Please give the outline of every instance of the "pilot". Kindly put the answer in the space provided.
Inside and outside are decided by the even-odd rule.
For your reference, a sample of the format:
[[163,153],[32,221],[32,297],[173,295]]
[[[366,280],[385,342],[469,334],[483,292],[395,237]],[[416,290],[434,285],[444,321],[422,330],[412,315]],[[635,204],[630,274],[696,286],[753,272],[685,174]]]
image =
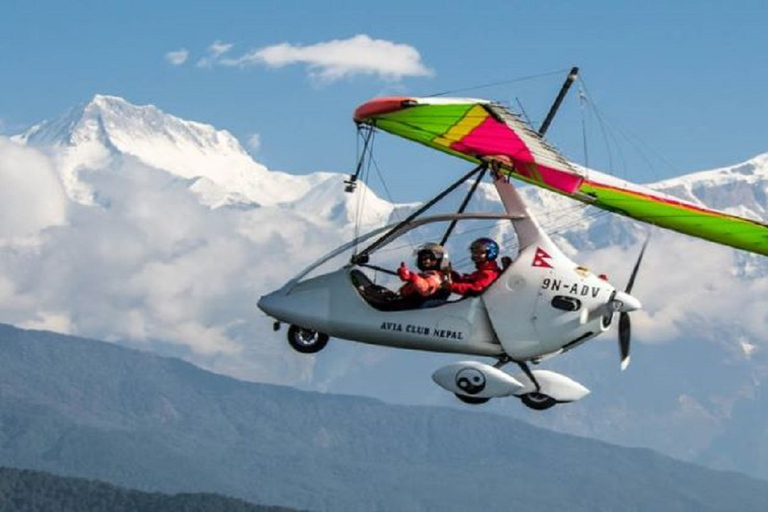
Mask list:
[[450,261],[447,253],[441,245],[436,243],[428,243],[419,247],[416,253],[416,260],[419,273],[409,270],[403,261],[398,270],[398,275],[405,284],[397,291],[401,298],[401,307],[405,308],[428,307],[440,304],[447,299],[450,294]]
[[476,271],[470,274],[460,274],[456,272],[451,272],[451,278],[450,291],[461,295],[470,296],[475,296],[480,294],[498,278],[502,271],[496,261],[499,254],[499,245],[493,239],[484,237],[474,240],[469,248],[473,262],[475,263]]

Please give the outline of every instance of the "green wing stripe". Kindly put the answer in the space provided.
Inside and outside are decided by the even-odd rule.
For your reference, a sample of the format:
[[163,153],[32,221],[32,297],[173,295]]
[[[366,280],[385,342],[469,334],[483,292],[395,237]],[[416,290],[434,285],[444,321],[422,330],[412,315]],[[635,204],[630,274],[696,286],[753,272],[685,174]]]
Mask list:
[[591,179],[587,179],[582,184],[578,194],[573,197],[589,203],[597,207],[630,217],[640,221],[718,243],[768,256],[768,225],[761,222],[731,215],[658,194],[648,189],[631,190],[614,186]]

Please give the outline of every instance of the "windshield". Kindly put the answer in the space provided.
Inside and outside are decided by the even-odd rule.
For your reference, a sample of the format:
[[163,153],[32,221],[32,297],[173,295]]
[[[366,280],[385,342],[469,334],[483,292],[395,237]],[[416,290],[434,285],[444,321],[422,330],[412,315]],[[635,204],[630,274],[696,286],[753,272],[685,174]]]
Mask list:
[[[500,246],[499,257],[515,258],[518,251],[517,237],[513,228],[514,217],[498,214],[452,214],[424,217],[402,226],[392,225],[375,230],[338,248],[314,263],[294,278],[289,285],[340,266],[353,265],[363,270],[374,283],[386,286],[397,282],[396,270],[402,262],[412,269],[417,269],[416,252],[426,244],[441,244],[454,270],[468,273],[474,270],[469,247],[474,240],[481,237],[493,239]],[[450,227],[450,236],[443,240]]]

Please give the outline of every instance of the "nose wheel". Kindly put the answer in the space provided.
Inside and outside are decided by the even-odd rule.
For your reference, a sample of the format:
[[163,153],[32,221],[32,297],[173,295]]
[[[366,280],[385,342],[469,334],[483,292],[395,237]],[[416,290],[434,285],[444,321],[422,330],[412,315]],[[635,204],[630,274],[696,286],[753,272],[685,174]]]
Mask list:
[[298,352],[306,354],[316,353],[323,349],[328,342],[329,338],[327,334],[317,332],[313,330],[300,327],[295,325],[291,325],[287,333],[287,340],[291,347]]

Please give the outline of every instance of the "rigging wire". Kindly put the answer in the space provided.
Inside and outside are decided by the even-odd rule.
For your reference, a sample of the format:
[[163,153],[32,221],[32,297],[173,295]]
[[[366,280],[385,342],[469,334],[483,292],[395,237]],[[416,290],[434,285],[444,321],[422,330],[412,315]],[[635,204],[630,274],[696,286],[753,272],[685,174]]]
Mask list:
[[587,129],[585,115],[585,107],[586,99],[583,88],[583,84],[580,80],[580,86],[578,92],[579,103],[581,116],[582,132],[582,140],[584,156],[584,166],[589,172],[589,158],[587,138]]
[[[649,154],[653,156],[676,174],[683,174],[678,169],[635,133],[609,120],[596,105],[589,93],[587,85],[583,75],[579,77],[580,83],[579,98],[581,109],[583,145],[586,171],[589,172],[590,158],[588,144],[587,115],[592,114],[600,129],[608,160],[608,171],[614,175],[629,180],[627,171],[629,167],[622,142],[628,143],[643,162],[648,170],[657,180],[662,179],[654,162],[649,158]],[[560,226],[551,231],[547,230],[551,234],[558,234],[566,231],[583,220],[592,220],[612,213],[604,210],[593,211],[580,219]],[[616,172],[614,159],[618,157],[619,173]],[[678,214],[664,215],[668,217],[682,217],[687,214]],[[585,204],[581,206],[588,209],[589,205]],[[646,221],[653,226],[652,222]]]
[[[364,148],[365,153],[360,157],[366,160],[365,166],[361,167],[358,165],[362,182],[368,185],[372,168],[382,187],[386,199],[393,207],[397,206],[384,176],[375,157],[374,147],[376,130],[368,126],[369,134],[358,137],[358,147],[361,137],[366,137]],[[364,201],[359,199],[355,219],[355,237],[359,237],[362,221],[362,213],[364,206]],[[402,209],[394,208],[392,212],[392,219],[397,222],[402,222],[404,212]],[[412,233],[408,232],[405,236],[408,243],[412,249],[415,245],[412,238]],[[370,187],[366,186],[363,195],[363,198]],[[383,219],[383,223],[387,223],[390,219]],[[357,247],[354,248],[356,253]]]
[[[614,167],[612,146],[609,140],[606,128],[606,123],[597,107],[591,100],[591,95],[589,94],[587,84],[583,77],[580,77],[580,92],[579,96],[582,113],[586,110],[594,113],[599,128],[602,135],[603,141],[608,159],[608,168],[609,172],[615,173]],[[626,164],[623,167],[623,174],[626,178]],[[584,115],[581,120],[584,122]],[[621,146],[616,144],[617,148]],[[623,158],[621,162],[625,162]],[[586,149],[586,141],[585,146]]]
[[438,92],[425,97],[437,97],[447,95],[452,95],[457,93],[476,90],[514,83],[537,79],[554,75],[560,75],[568,69],[561,69],[559,70],[533,75],[526,76],[517,78],[482,84]]
[[628,129],[617,127],[617,131],[622,135],[625,140],[635,148],[643,161],[648,165],[648,169],[656,180],[660,180],[664,178],[647,155],[650,154],[672,171],[672,175],[681,175],[685,172],[677,167],[636,134]]
[[[366,133],[361,133],[361,128],[358,128],[358,149],[359,157],[356,172],[353,178],[346,182],[347,186],[346,191],[350,192],[350,185],[353,192],[356,187],[354,185],[359,177],[363,183],[367,184],[368,175],[370,174],[370,163],[372,159],[373,149],[375,138],[375,132],[372,127],[368,127]],[[369,186],[365,186],[362,193],[358,195],[355,215],[354,238],[360,237],[360,232],[362,221],[362,215]],[[361,137],[363,140],[362,152],[359,150]],[[357,247],[353,248],[356,252]]]
[[[578,219],[574,219],[553,228],[551,227],[547,229],[547,234],[552,235],[560,235],[566,232],[575,226],[585,221],[591,221],[608,215],[612,212],[598,209],[594,209],[590,212],[588,212]],[[588,208],[588,206],[584,204],[584,208]]]
[[533,127],[533,125],[532,121],[528,115],[522,103],[518,97],[514,97],[520,111],[521,115],[528,126]]
[[384,191],[385,195],[387,199],[391,204],[395,204],[393,197],[390,191],[385,178],[373,155],[370,156],[371,164],[375,171]]
[[[402,222],[404,213],[403,209],[396,208],[397,204],[395,202],[387,184],[387,182],[377,162],[371,153],[370,160],[371,164],[381,184],[388,202],[395,207],[392,212],[392,217],[395,222]],[[405,237],[410,247],[414,248],[415,244],[412,238],[412,232],[407,232]]]
[[589,93],[587,86],[582,77],[580,77],[581,83],[584,87],[586,104],[591,112],[593,112],[599,123],[605,139],[606,145],[608,145],[608,133],[618,151],[624,171],[625,178],[627,174],[626,170],[628,166],[624,157],[623,146],[618,139],[620,139],[630,145],[639,157],[645,164],[648,170],[656,180],[664,179],[657,167],[649,157],[651,155],[669,169],[676,175],[682,174],[682,171],[660,154],[656,149],[651,146],[635,133],[629,129],[624,127],[617,123],[613,122],[600,111]]

